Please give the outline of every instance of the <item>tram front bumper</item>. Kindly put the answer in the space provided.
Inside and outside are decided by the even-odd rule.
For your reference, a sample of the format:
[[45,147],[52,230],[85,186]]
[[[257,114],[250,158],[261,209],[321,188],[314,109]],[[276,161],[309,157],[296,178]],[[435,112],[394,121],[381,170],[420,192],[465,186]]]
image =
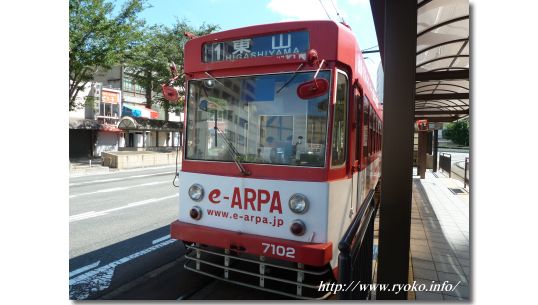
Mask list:
[[253,255],[270,257],[283,260],[290,261],[313,266],[325,266],[332,260],[332,243],[307,243],[275,238],[220,229],[186,223],[176,220],[171,225],[171,237],[178,240],[196,243],[234,251],[248,253]]

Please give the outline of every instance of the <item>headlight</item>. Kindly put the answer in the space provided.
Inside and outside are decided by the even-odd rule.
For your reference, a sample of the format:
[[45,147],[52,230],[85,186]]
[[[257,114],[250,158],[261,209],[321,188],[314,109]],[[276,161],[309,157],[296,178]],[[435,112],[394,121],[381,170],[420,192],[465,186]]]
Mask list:
[[290,197],[289,202],[289,207],[293,212],[297,214],[301,214],[305,213],[308,209],[309,205],[308,199],[304,195],[300,194],[295,194]]
[[202,200],[204,194],[204,190],[202,186],[198,184],[194,184],[189,188],[188,193],[190,198],[195,201],[198,201]]

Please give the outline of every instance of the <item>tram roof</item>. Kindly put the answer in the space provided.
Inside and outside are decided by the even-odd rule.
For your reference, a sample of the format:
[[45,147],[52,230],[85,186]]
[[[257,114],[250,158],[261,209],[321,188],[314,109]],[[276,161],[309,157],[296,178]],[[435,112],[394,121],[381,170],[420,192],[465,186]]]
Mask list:
[[[427,119],[431,122],[452,122],[469,116],[469,0],[417,0],[416,68],[415,83],[415,119]],[[385,0],[370,0],[381,56],[383,65],[384,43],[384,36]]]

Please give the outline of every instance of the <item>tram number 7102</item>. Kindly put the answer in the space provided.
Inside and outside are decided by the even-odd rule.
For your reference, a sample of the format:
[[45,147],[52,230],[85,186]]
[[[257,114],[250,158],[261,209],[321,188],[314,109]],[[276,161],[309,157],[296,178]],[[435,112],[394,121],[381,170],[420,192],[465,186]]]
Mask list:
[[268,254],[279,256],[291,258],[295,258],[295,249],[292,247],[286,247],[279,245],[272,244],[266,243],[261,243],[264,248],[263,253],[270,253]]

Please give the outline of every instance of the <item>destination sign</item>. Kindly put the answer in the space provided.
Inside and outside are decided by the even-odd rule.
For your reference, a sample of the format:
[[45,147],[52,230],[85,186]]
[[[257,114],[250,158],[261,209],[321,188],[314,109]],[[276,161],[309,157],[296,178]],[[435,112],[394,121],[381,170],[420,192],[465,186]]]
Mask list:
[[260,57],[279,56],[286,56],[286,58],[294,57],[306,59],[306,52],[309,48],[309,36],[307,31],[297,31],[295,32],[281,33],[263,36],[239,39],[221,42],[209,43],[204,44],[203,49],[203,62],[231,61],[245,59]]

